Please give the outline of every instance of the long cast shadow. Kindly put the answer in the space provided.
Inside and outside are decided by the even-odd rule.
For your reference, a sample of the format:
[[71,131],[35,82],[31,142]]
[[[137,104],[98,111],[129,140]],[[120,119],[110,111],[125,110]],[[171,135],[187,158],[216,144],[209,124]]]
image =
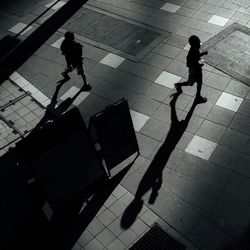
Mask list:
[[63,212],[60,216],[55,216],[50,222],[49,229],[44,237],[44,243],[41,249],[38,250],[50,250],[54,249],[67,250],[71,249],[75,243],[96,215],[105,202],[129,170],[133,164],[136,158],[116,175],[110,179],[98,186],[96,186],[96,191],[90,201],[88,202],[86,207],[81,211],[81,207],[84,201],[86,201],[85,196],[79,196],[73,201],[71,203],[67,209],[67,213]]
[[69,107],[73,104],[74,100],[79,96],[79,94],[84,91],[81,89],[72,97],[68,97],[67,99],[63,101],[57,106],[58,96],[60,90],[64,83],[68,81],[69,80],[64,79],[57,82],[58,84],[56,87],[56,89],[49,104],[46,108],[45,114],[33,130],[34,131],[38,129],[40,129],[49,121],[53,121],[57,119],[59,117],[66,111],[67,111]]
[[154,203],[158,194],[158,190],[159,190],[162,184],[162,172],[172,152],[182,136],[186,129],[196,106],[201,102],[197,99],[195,99],[185,119],[180,121],[178,119],[175,106],[178,96],[182,93],[178,92],[172,95],[172,99],[170,103],[171,111],[171,125],[167,136],[164,142],[157,152],[139,184],[138,188],[136,192],[134,200],[132,201],[126,209],[121,219],[121,226],[126,229],[132,225],[140,211],[143,205],[143,195],[147,193],[151,188],[152,190],[149,200],[150,205]]

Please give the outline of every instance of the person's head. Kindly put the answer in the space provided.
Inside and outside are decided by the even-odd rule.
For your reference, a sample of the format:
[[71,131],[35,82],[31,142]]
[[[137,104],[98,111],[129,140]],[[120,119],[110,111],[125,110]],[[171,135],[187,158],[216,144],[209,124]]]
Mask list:
[[67,31],[64,35],[65,39],[68,41],[74,41],[74,36],[73,32]]
[[198,37],[194,35],[192,35],[189,39],[189,43],[191,47],[195,47],[199,49],[200,47],[200,41],[199,37]]

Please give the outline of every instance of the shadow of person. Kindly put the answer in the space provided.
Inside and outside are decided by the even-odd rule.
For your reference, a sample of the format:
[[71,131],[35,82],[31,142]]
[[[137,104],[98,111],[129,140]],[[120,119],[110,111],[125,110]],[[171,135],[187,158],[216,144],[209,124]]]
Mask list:
[[78,97],[81,92],[85,91],[83,88],[79,89],[79,90],[73,97],[69,97],[57,106],[58,99],[58,95],[60,90],[64,83],[68,81],[68,79],[64,79],[57,82],[57,84],[56,89],[52,97],[51,101],[46,108],[45,114],[36,126],[32,131],[34,131],[42,128],[47,122],[51,122],[55,120],[59,117],[65,112],[67,111],[69,107],[73,104],[74,100]]
[[206,102],[196,97],[185,119],[180,121],[178,120],[175,107],[178,96],[182,93],[178,92],[170,96],[173,97],[170,103],[171,111],[171,125],[168,134],[165,139],[165,140],[157,152],[139,184],[133,201],[129,205],[122,216],[121,221],[121,227],[125,229],[129,228],[133,224],[143,205],[143,201],[142,197],[151,189],[152,189],[149,200],[149,203],[152,204],[155,202],[159,190],[162,184],[162,172],[172,152],[177,144],[181,138],[187,127],[191,117],[197,104]]

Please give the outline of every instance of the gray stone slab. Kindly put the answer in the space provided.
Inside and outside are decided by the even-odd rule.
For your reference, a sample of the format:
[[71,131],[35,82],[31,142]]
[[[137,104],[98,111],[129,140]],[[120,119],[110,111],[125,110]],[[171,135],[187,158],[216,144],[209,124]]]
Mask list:
[[250,177],[250,168],[249,170],[250,162],[250,156],[242,155],[242,156],[239,160],[237,165],[235,169],[235,172],[241,174],[245,176]]
[[99,112],[105,108],[105,107],[111,103],[107,101],[107,100],[101,97],[93,95],[89,95],[78,107],[81,111],[81,108],[83,108],[88,111],[91,115],[93,115]]
[[145,64],[141,64],[139,68],[139,70],[138,70],[136,75],[140,77],[150,81],[154,81],[161,73],[162,71],[159,69]]
[[170,45],[172,45],[179,48],[183,48],[185,47],[187,43],[187,39],[181,36],[173,34],[171,34],[166,40],[165,42]]
[[154,139],[147,136],[143,135],[139,133],[136,133],[137,138],[139,146],[140,152],[140,154],[146,158],[147,158],[151,155],[153,151],[157,146],[159,143],[158,141]]
[[207,63],[248,85],[250,85],[250,78],[248,66],[250,61],[250,48],[249,44],[250,40],[250,29],[244,26],[237,23],[234,23],[228,27],[221,32],[217,35],[202,45],[202,50],[208,50],[208,54],[205,59]]
[[239,174],[235,173],[233,173],[230,177],[227,184],[226,183],[225,191],[232,194],[237,195],[243,199],[248,200],[249,202],[250,198],[249,194],[250,186],[250,181],[249,177],[243,176]]
[[230,78],[228,77],[223,76],[213,73],[211,73],[207,78],[205,81],[205,84],[213,88],[220,90],[224,90],[228,84],[230,80]]
[[134,105],[131,106],[132,109],[141,113],[148,116],[152,116],[159,107],[160,106],[160,102],[154,100],[143,96],[139,97],[138,98]]
[[213,209],[219,196],[220,191],[212,186],[205,183],[199,182],[194,179],[181,174],[171,170],[167,176],[164,181],[163,186],[165,186],[168,190],[172,192],[185,201],[195,207],[205,215],[208,216]]
[[238,113],[249,117],[250,115],[250,101],[245,99],[244,99],[238,111]]
[[228,236],[219,229],[209,221],[207,219],[203,219],[201,223],[196,227],[195,227],[191,233],[187,235],[187,238],[193,242],[201,249],[218,249],[218,248],[221,244]]
[[230,171],[224,168],[222,168],[217,165],[190,154],[184,152],[181,157],[177,164],[175,165],[173,169],[191,178],[193,178],[198,181],[206,183],[215,187],[219,189],[223,188],[228,178],[231,173]]
[[196,134],[211,141],[218,143],[224,134],[224,133],[226,129],[224,126],[216,124],[216,123],[211,122],[207,120],[205,120],[200,127]]
[[185,63],[180,62],[176,60],[173,60],[165,69],[166,71],[179,76],[184,76],[187,72],[188,70]]
[[222,93],[222,91],[209,86],[205,84],[203,84],[201,92],[202,92],[202,95],[206,96],[206,99],[207,97],[209,103],[215,104],[221,95]]
[[234,194],[230,194],[223,192],[220,196],[216,205],[214,209],[213,213],[227,220],[236,223],[234,222],[240,223],[246,211],[248,205],[248,201],[245,200]]
[[[236,233],[239,226],[239,223],[237,222],[233,222],[215,214],[212,214],[209,219],[211,222],[212,223],[216,226],[226,234],[230,236],[230,237],[234,237]],[[225,245],[223,244],[222,244],[223,246]]]
[[221,144],[230,148],[234,149],[234,150],[242,152],[245,148],[249,140],[249,136],[246,135],[230,129],[227,129],[224,134],[220,141],[220,145]]
[[249,91],[249,87],[246,85],[245,84],[233,79],[231,79],[225,90],[225,92],[238,96],[244,98],[246,97]]
[[150,118],[143,127],[140,131],[140,133],[144,134],[153,138],[160,141],[164,140],[166,136],[168,133],[170,127],[169,124],[166,123],[153,118]]
[[208,120],[212,121],[216,123],[228,127],[233,118],[235,114],[233,111],[227,110],[218,106],[214,106],[210,111],[206,118]]
[[230,129],[231,128],[237,131],[247,135],[250,135],[250,129],[249,131],[250,123],[250,118],[244,115],[239,114],[237,113],[233,119],[230,125]]
[[[161,104],[154,114],[153,114],[152,118],[153,117],[160,120],[164,122],[171,123],[171,110],[170,106],[165,104]],[[181,119],[181,115],[182,111],[178,109],[176,109],[177,116]]]
[[159,192],[156,200],[153,206],[149,207],[160,217],[169,224],[176,230],[184,235],[188,234],[202,219],[202,215],[174,194],[169,191],[166,186],[162,186]]
[[[200,105],[198,105],[196,106],[193,114],[203,118],[206,118],[208,114],[213,106],[213,104],[208,101],[207,102]],[[189,102],[189,103],[185,109],[185,111],[189,111],[192,105],[193,101],[191,102]],[[209,98],[205,95],[202,91],[202,95],[203,95],[207,98]]]
[[221,145],[217,145],[217,146],[210,158],[210,161],[221,166],[226,168],[229,170],[233,170],[236,166],[240,157],[241,157],[241,154],[227,147]]
[[[194,134],[197,132],[204,120],[204,119],[196,115],[192,115],[192,116],[188,124],[186,131]],[[181,118],[178,120],[184,119],[186,118],[187,112],[185,111],[181,114]]]
[[154,100],[159,101],[157,102],[162,102],[167,99],[170,95],[172,91],[171,89],[165,87],[158,84],[153,83],[146,91],[144,94],[144,95],[153,99]]

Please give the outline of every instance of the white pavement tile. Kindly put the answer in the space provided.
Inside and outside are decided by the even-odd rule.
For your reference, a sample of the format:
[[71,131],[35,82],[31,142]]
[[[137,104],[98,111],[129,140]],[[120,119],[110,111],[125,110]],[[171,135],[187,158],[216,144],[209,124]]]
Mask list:
[[[81,89],[74,86],[73,86],[59,98],[62,100],[66,100],[68,98],[73,98],[77,93],[77,92]],[[87,92],[81,92],[74,101],[73,104],[73,105],[77,106],[91,93]]]
[[232,111],[237,112],[240,106],[243,101],[243,98],[229,94],[225,92],[223,92],[219,98],[216,103],[216,105]]
[[176,75],[165,71],[163,71],[157,78],[154,82],[164,86],[172,89],[174,88],[174,84],[180,81],[182,77]]
[[101,63],[109,66],[113,68],[115,68],[119,67],[119,65],[126,59],[122,57],[114,54],[113,53],[109,53],[99,62]]
[[22,35],[26,33],[34,27],[32,26],[27,27],[27,24],[25,24],[20,22],[18,23],[8,30],[11,32],[17,34],[26,27],[28,28],[24,30],[21,34]]
[[135,131],[139,132],[140,130],[145,124],[149,118],[149,117],[145,115],[132,110],[130,110],[130,112],[132,119],[133,124]]
[[[60,8],[64,5],[65,5],[65,2],[61,1],[60,1],[54,5],[51,9],[56,10]],[[53,1],[48,4],[44,6],[48,7],[46,8],[49,8],[56,2],[58,1],[56,0]]]
[[178,11],[181,7],[181,6],[169,3],[165,3],[160,9],[168,12],[174,13]]
[[211,141],[195,135],[185,150],[187,152],[194,155],[206,160],[208,160],[215,149],[217,145],[218,144]]
[[215,15],[213,15],[208,21],[208,22],[219,26],[223,26],[222,27],[226,25],[229,20],[228,18],[223,17]]
[[51,45],[52,47],[60,49],[61,44],[64,39],[64,37],[59,38],[56,42],[55,42]]

